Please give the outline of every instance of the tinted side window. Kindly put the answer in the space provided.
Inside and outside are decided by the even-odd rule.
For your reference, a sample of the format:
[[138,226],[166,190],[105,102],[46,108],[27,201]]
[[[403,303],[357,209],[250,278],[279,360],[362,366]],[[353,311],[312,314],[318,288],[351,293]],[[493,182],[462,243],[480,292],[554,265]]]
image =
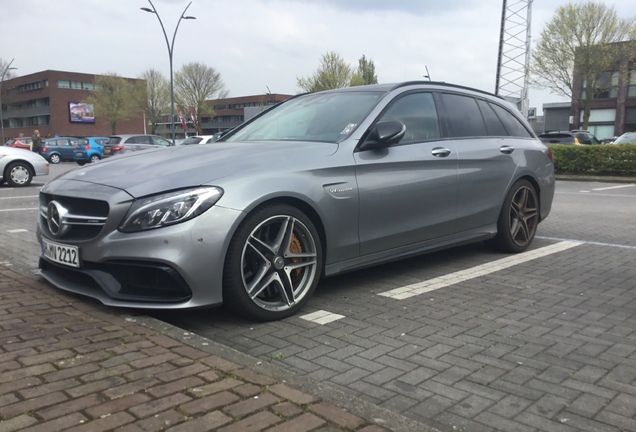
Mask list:
[[438,118],[436,107],[431,93],[414,93],[404,96],[397,100],[384,112],[380,118],[382,120],[399,120],[406,125],[405,137],[399,143],[408,143],[440,138],[440,134]]
[[451,130],[452,137],[461,137],[487,136],[488,134],[484,120],[474,98],[452,94],[442,94],[444,104]]
[[533,137],[529,132],[519,120],[511,113],[505,109],[497,105],[493,104],[489,104],[493,109],[501,120],[507,130],[509,135],[513,136],[522,137]]
[[489,105],[485,101],[481,100],[477,100],[477,103],[480,109],[486,124],[488,134],[492,136],[507,136],[508,134],[505,128],[495,113]]

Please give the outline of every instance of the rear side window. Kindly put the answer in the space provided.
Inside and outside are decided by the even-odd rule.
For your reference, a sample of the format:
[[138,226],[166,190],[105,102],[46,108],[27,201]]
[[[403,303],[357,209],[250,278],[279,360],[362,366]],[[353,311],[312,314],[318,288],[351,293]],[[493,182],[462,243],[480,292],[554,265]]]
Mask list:
[[539,135],[540,140],[545,143],[554,144],[574,144],[574,138],[571,134],[563,133],[549,133],[545,134]]
[[437,111],[432,94],[430,93],[412,93],[404,96],[394,102],[383,114],[380,119],[383,120],[400,120],[406,127],[405,136],[399,143],[406,144],[414,142],[419,142],[427,140],[436,139],[440,138],[440,132]]
[[497,105],[493,104],[489,104],[498,116],[504,125],[510,136],[523,137],[533,137],[530,133],[520,121],[511,113],[507,110]]
[[475,99],[470,97],[453,94],[441,94],[448,117],[448,121],[450,125],[451,133],[452,137],[466,137],[487,136],[488,134],[484,120]]
[[477,100],[477,103],[480,109],[486,123],[487,131],[490,136],[507,136],[508,134],[504,126],[499,118],[495,113],[488,103],[482,100]]

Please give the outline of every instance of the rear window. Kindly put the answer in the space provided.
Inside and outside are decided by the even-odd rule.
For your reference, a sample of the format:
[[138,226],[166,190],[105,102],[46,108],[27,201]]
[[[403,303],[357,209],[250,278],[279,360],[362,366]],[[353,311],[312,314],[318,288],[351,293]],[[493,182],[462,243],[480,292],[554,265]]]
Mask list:
[[198,137],[189,137],[182,142],[182,145],[186,145],[199,144],[202,140],[202,138]]
[[546,134],[542,134],[538,136],[542,142],[552,144],[570,144],[574,143],[574,138],[571,134],[561,133],[550,133]]
[[121,137],[110,137],[108,140],[108,144],[111,145],[116,145],[120,143],[121,141]]

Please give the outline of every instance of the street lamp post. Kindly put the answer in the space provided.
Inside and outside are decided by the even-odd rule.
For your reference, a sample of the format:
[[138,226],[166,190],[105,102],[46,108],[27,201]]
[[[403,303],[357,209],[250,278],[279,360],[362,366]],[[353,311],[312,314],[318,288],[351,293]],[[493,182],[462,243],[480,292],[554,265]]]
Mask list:
[[182,13],[178,21],[172,38],[172,42],[170,43],[161,19],[151,0],[148,0],[152,8],[139,8],[142,10],[156,15],[160,23],[168,49],[170,70],[170,86],[171,108],[171,119],[172,141],[174,146],[175,144],[174,100],[173,62],[173,49],[176,36],[181,20],[186,19],[197,19],[193,16],[185,16],[185,14],[192,2],[188,4]]
[[9,70],[13,70],[18,68],[12,68],[10,67],[14,60],[15,59],[12,59],[2,73],[2,74],[0,78],[0,125],[2,141],[1,140],[0,145],[5,145],[4,126],[3,122],[2,103],[2,85],[6,74]]

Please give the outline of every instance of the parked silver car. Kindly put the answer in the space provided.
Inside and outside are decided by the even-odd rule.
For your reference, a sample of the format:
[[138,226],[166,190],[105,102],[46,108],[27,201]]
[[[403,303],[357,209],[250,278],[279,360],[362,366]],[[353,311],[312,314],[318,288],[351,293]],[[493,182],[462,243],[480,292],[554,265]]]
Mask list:
[[486,241],[506,252],[522,252],[530,246],[539,224],[549,214],[554,193],[554,170],[549,149],[538,140],[516,108],[494,95],[464,87],[432,82],[411,82],[402,84],[365,86],[297,96],[270,109],[233,130],[212,146],[181,146],[155,152],[124,155],[68,173],[46,184],[41,192],[38,237],[42,247],[40,274],[59,288],[93,297],[108,305],[141,308],[172,309],[227,304],[233,311],[258,320],[280,319],[296,312],[307,302],[321,277],[469,242]]
[[0,149],[0,184],[6,183],[13,187],[28,186],[32,181],[34,176],[43,176],[49,174],[49,164],[41,155],[25,149],[2,146]]
[[170,141],[160,136],[148,134],[125,134],[121,135],[112,135],[104,145],[102,152],[102,158],[106,158],[114,155],[140,151],[144,150],[165,148],[174,145]]

